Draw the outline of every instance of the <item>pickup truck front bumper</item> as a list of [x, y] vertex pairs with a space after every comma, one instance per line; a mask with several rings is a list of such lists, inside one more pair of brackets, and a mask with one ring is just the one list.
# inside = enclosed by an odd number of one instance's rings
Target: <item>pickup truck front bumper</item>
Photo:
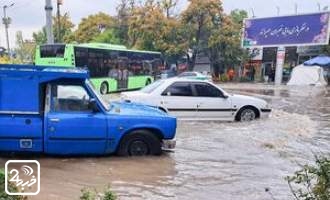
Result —
[[162, 149], [165, 150], [173, 150], [175, 148], [176, 144], [176, 140], [174, 139], [163, 139], [162, 142]]

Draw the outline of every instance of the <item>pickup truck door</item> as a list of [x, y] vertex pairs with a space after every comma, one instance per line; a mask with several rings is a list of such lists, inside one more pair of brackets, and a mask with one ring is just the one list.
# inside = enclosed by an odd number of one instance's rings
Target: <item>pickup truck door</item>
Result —
[[87, 91], [83, 86], [79, 85], [52, 84], [47, 87], [47, 95], [45, 121], [45, 152], [51, 154], [60, 154], [64, 155], [77, 154], [105, 154], [107, 136], [107, 124], [105, 116], [103, 113], [94, 113], [89, 106], [90, 96]]
[[180, 82], [175, 82], [172, 84], [162, 92], [160, 101], [160, 105], [168, 110], [170, 114], [172, 114], [177, 117], [183, 119], [192, 119], [196, 118], [197, 110], [197, 105], [198, 101], [196, 101], [196, 99], [193, 95], [193, 94], [190, 82], [186, 82], [178, 81]]

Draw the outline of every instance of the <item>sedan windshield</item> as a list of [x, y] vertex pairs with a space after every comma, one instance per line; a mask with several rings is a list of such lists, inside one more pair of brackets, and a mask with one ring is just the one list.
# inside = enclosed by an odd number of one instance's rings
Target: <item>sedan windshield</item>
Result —
[[149, 93], [153, 92], [153, 91], [164, 83], [164, 81], [162, 80], [158, 80], [160, 81], [157, 81], [141, 89], [140, 91], [145, 93]]

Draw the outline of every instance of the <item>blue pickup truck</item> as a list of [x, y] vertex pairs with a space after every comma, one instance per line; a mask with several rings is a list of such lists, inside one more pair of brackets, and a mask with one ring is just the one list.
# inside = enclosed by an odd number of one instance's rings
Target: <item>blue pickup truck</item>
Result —
[[165, 149], [171, 149], [175, 147], [176, 118], [170, 116], [157, 108], [125, 102], [106, 103], [94, 90], [89, 80], [89, 72], [84, 70], [22, 65], [0, 65], [0, 152], [28, 152], [61, 155], [100, 155], [116, 153], [123, 156], [158, 155]]

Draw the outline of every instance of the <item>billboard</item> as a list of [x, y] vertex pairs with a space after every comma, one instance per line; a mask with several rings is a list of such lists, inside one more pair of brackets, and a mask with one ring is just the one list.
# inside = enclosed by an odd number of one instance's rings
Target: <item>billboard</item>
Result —
[[294, 46], [321, 45], [328, 44], [329, 40], [329, 12], [325, 12], [319, 13], [300, 15], [288, 16], [275, 17], [267, 18], [253, 18], [244, 20], [244, 24], [242, 40], [242, 44], [243, 48], [260, 47]]

